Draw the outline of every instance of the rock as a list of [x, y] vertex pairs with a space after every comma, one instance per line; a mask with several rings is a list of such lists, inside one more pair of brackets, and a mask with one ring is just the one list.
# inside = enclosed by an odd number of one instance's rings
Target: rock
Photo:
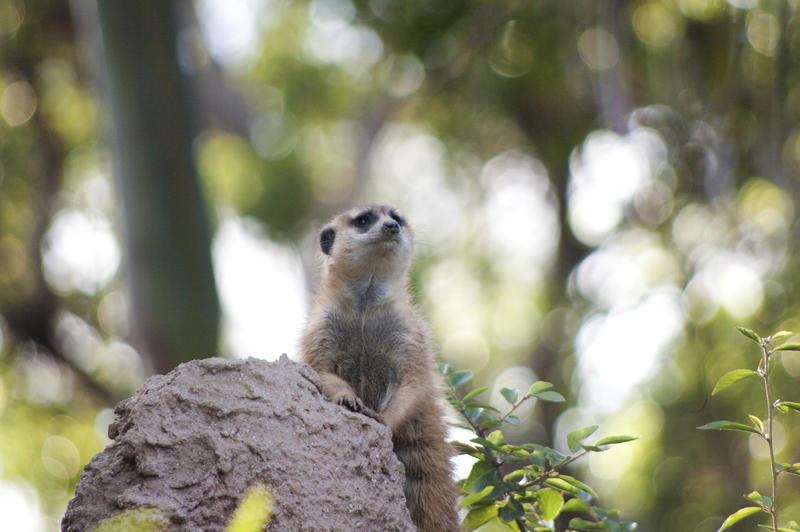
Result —
[[113, 441], [85, 467], [61, 525], [64, 532], [90, 531], [101, 520], [131, 508], [157, 509], [169, 522], [169, 530], [204, 531], [223, 530], [248, 488], [263, 482], [273, 493], [275, 504], [267, 530], [316, 531], [335, 530], [414, 531], [403, 497], [404, 469], [393, 453], [390, 430], [376, 421], [329, 402], [322, 396], [319, 378], [311, 368], [282, 356], [279, 361], [206, 359], [185, 363], [166, 375], [151, 377], [132, 397], [121, 402], [115, 409], [116, 419], [108, 431]]

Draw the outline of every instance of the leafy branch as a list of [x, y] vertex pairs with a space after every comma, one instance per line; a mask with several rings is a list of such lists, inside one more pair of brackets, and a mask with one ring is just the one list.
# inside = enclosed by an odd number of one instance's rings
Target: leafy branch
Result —
[[716, 532], [720, 532], [749, 516], [762, 512], [767, 513], [772, 525], [764, 527], [776, 532], [800, 532], [800, 525], [793, 520], [783, 527], [778, 527], [777, 486], [778, 477], [783, 474], [792, 474], [800, 476], [800, 463], [786, 464], [776, 462], [773, 441], [773, 423], [775, 410], [786, 413], [792, 410], [800, 413], [800, 403], [773, 398], [770, 382], [771, 365], [776, 355], [783, 351], [800, 351], [800, 343], [791, 342], [773, 346], [777, 342], [793, 335], [790, 331], [781, 331], [763, 339], [752, 330], [737, 326], [739, 332], [757, 344], [760, 350], [760, 356], [756, 369], [736, 369], [728, 372], [719, 378], [712, 391], [712, 396], [737, 383], [751, 377], [760, 377], [763, 385], [766, 410], [766, 421], [752, 414], [748, 415], [751, 425], [725, 420], [711, 422], [697, 428], [703, 430], [730, 430], [751, 433], [756, 435], [768, 444], [771, 478], [771, 495], [766, 497], [755, 490], [745, 496], [752, 504], [742, 508], [727, 517]]
[[517, 425], [521, 421], [515, 413], [525, 402], [535, 399], [552, 402], [564, 402], [564, 397], [553, 389], [552, 383], [541, 381], [535, 382], [523, 396], [517, 389], [502, 388], [501, 394], [510, 407], [504, 412], [489, 404], [476, 400], [477, 396], [487, 391], [488, 387], [475, 388], [458, 398], [457, 389], [472, 379], [472, 373], [466, 370], [452, 371], [444, 365], [441, 372], [447, 376], [450, 387], [449, 401], [467, 423], [463, 427], [475, 435], [468, 444], [454, 443], [460, 453], [471, 456], [476, 460], [467, 478], [459, 481], [464, 497], [461, 507], [468, 508], [463, 527], [469, 532], [489, 522], [502, 523], [511, 531], [556, 531], [555, 519], [566, 512], [580, 515], [570, 519], [566, 531], [601, 530], [620, 532], [633, 530], [637, 524], [615, 521], [618, 511], [602, 509], [589, 503], [598, 496], [593, 489], [579, 480], [563, 472], [567, 466], [591, 452], [602, 452], [614, 445], [637, 439], [631, 436], [611, 436], [590, 444], [584, 442], [599, 428], [595, 425], [573, 431], [566, 437], [570, 454], [564, 454], [552, 448], [533, 443], [514, 445], [506, 442], [501, 429], [506, 424]]

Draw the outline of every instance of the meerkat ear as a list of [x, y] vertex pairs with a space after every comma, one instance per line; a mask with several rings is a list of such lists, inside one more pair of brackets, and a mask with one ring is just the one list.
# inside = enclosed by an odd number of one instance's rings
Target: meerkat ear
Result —
[[334, 242], [335, 236], [335, 229], [332, 227], [326, 227], [321, 231], [320, 236], [320, 243], [321, 249], [325, 254], [330, 255], [331, 250]]

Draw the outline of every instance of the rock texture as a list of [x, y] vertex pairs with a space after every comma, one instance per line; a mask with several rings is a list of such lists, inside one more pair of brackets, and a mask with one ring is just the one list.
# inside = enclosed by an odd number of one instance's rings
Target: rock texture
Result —
[[170, 520], [169, 530], [222, 531], [240, 500], [250, 486], [261, 481], [273, 491], [276, 507], [266, 530], [317, 531], [414, 531], [403, 498], [403, 468], [392, 452], [391, 432], [380, 423], [331, 403], [321, 395], [319, 378], [311, 368], [282, 357], [279, 361], [207, 359], [185, 363], [166, 375], [151, 377], [135, 395], [116, 406], [116, 420], [108, 429], [113, 442], [86, 465], [61, 525], [64, 532], [88, 531], [98, 522], [125, 509], [156, 506]]

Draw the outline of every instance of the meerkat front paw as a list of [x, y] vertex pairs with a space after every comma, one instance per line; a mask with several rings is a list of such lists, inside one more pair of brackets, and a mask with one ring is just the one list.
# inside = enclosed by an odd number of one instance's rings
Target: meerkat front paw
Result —
[[379, 414], [367, 406], [356, 396], [342, 395], [337, 398], [335, 402], [339, 405], [343, 406], [354, 412], [362, 414], [372, 418], [382, 423], [384, 423]]
[[346, 395], [342, 395], [337, 398], [336, 403], [347, 408], [353, 412], [362, 413], [366, 407], [363, 403], [358, 397]]

